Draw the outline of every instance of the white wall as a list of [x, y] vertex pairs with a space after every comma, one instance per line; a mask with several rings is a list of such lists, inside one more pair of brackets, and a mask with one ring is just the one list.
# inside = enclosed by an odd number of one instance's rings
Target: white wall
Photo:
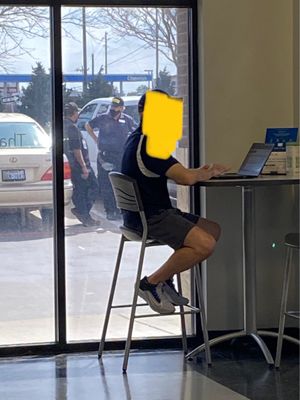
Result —
[[203, 46], [203, 67], [204, 79], [203, 83], [205, 115], [205, 127], [204, 132], [206, 143], [206, 153], [207, 161], [211, 162], [217, 159], [230, 164], [235, 168], [239, 166], [242, 154], [246, 152], [254, 140], [264, 140], [265, 128], [273, 126], [293, 126], [295, 117], [293, 104], [295, 87], [294, 82], [294, 33], [293, 20], [294, 0], [202, 0], [202, 31], [203, 35], [200, 39]]
[[[225, 163], [237, 169], [253, 141], [264, 141], [266, 127], [280, 127], [297, 126], [299, 119], [299, 0], [201, 0], [199, 4], [199, 49], [201, 57], [199, 68], [201, 76], [200, 90], [201, 104], [201, 153], [203, 162], [220, 162]], [[208, 320], [210, 329], [224, 329], [242, 327], [242, 317], [241, 218], [241, 206], [240, 189], [209, 189], [204, 194], [203, 208], [207, 213], [208, 217], [219, 221], [223, 228], [223, 237], [216, 252], [208, 262]], [[298, 192], [287, 187], [278, 189], [264, 188], [256, 190], [258, 291], [258, 319], [260, 326], [273, 327], [277, 324], [284, 247], [281, 243], [285, 233], [298, 227]], [[271, 244], [276, 243], [275, 250]], [[296, 286], [291, 290], [296, 292]]]

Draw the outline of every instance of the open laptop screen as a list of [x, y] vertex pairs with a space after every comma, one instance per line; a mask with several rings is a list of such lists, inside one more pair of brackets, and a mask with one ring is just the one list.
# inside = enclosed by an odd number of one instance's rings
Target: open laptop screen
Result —
[[272, 150], [274, 145], [272, 144], [254, 143], [251, 147], [240, 168], [238, 172], [239, 175], [258, 176], [263, 168], [263, 167], [267, 160]]

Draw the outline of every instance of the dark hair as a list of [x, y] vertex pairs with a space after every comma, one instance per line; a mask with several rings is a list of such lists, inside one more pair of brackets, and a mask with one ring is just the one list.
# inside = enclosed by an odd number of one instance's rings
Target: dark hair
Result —
[[66, 103], [64, 107], [64, 116], [69, 117], [73, 115], [74, 113], [79, 111], [77, 104], [74, 102], [68, 102], [70, 103]]
[[[146, 95], [147, 91], [145, 94], [143, 94], [139, 100], [138, 105], [138, 110], [139, 112], [143, 112], [144, 110], [144, 108], [146, 100]], [[158, 92], [168, 95], [168, 93], [160, 89], [154, 89], [150, 91], [153, 92]]]

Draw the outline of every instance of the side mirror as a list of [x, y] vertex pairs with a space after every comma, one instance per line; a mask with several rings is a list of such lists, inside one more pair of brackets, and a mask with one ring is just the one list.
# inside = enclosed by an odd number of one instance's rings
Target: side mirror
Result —
[[86, 130], [85, 127], [85, 121], [80, 121], [77, 123], [77, 127], [81, 130]]

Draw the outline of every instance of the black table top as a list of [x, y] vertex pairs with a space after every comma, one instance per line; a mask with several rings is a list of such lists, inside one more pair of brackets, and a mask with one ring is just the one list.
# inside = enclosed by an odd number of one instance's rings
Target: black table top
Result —
[[211, 179], [207, 181], [202, 181], [197, 183], [196, 186], [213, 187], [230, 187], [237, 186], [235, 187], [258, 186], [264, 186], [287, 185], [292, 185], [300, 183], [300, 178], [299, 174], [295, 175], [291, 175], [261, 175], [257, 178], [241, 179]]

